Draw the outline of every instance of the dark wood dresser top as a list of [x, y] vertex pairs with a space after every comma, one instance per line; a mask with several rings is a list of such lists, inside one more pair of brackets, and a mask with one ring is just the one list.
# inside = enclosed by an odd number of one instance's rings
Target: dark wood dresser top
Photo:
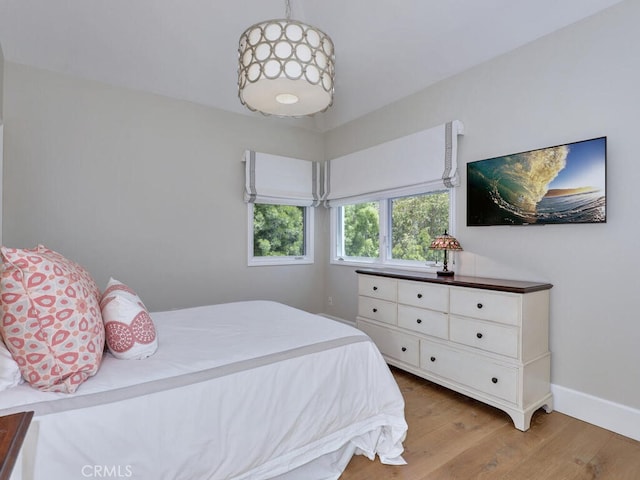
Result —
[[427, 273], [393, 269], [375, 269], [363, 268], [356, 270], [356, 273], [370, 275], [400, 279], [404, 280], [419, 281], [454, 286], [467, 287], [505, 292], [518, 293], [522, 294], [551, 289], [553, 285], [548, 283], [543, 283], [524, 281], [499, 279], [456, 275], [447, 277], [445, 276], [438, 276], [434, 273]]

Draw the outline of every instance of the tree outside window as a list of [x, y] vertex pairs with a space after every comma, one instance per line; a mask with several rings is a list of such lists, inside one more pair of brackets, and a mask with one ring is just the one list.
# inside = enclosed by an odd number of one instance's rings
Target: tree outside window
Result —
[[435, 261], [442, 255], [437, 252], [429, 249], [432, 240], [438, 235], [443, 234], [445, 230], [449, 230], [449, 195], [447, 190], [423, 195], [400, 198], [391, 200], [391, 214], [392, 234], [391, 257], [395, 259], [423, 261]]
[[254, 204], [254, 236], [253, 240], [254, 256], [303, 256], [305, 244], [304, 239], [304, 207], [298, 206], [282, 205]]
[[450, 229], [450, 190], [441, 190], [418, 195], [386, 199], [375, 202], [367, 202], [336, 207], [338, 227], [335, 229], [338, 235], [336, 257], [341, 260], [358, 261], [374, 261], [383, 263], [440, 261], [441, 254], [429, 249], [432, 239]]
[[280, 265], [300, 263], [313, 263], [313, 207], [308, 207], [291, 205], [257, 204], [249, 203], [249, 266], [270, 265]]

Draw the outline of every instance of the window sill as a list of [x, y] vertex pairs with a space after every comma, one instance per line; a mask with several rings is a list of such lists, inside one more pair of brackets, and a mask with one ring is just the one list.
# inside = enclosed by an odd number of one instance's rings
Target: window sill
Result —
[[248, 265], [249, 267], [264, 266], [273, 266], [296, 265], [306, 265], [313, 264], [314, 260], [311, 258], [303, 257], [299, 258], [295, 257], [267, 257], [258, 259], [254, 258], [249, 260]]
[[391, 262], [384, 263], [373, 261], [340, 260], [334, 259], [330, 261], [330, 265], [339, 265], [353, 267], [366, 267], [378, 269], [383, 269], [388, 268], [431, 273], [435, 273], [442, 268], [442, 263], [427, 264], [419, 263], [414, 264], [398, 262], [391, 263]]

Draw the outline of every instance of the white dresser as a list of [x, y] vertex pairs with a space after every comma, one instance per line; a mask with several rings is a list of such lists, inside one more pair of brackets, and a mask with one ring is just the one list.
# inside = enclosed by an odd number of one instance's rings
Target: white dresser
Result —
[[388, 363], [498, 408], [509, 414], [518, 430], [528, 430], [533, 413], [542, 406], [549, 413], [554, 408], [550, 391], [550, 353], [548, 349], [550, 284], [459, 276], [448, 277], [400, 271], [358, 269], [359, 292], [357, 326], [373, 339]]

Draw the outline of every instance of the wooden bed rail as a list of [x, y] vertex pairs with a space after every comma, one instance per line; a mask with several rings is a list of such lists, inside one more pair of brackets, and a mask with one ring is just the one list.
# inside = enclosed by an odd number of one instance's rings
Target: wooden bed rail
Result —
[[12, 471], [33, 416], [34, 411], [28, 411], [0, 417], [0, 480], [9, 480]]

